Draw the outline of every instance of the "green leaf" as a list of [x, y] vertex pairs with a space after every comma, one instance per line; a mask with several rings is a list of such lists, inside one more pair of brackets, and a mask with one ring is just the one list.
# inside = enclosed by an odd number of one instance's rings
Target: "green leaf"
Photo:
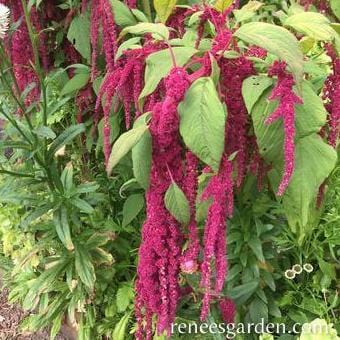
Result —
[[[255, 134], [257, 138], [257, 143], [260, 149], [260, 153], [268, 163], [273, 163], [277, 166], [282, 165], [283, 159], [283, 140], [284, 136], [282, 122], [278, 121], [268, 125], [264, 123], [266, 119], [275, 109], [277, 105], [277, 101], [268, 101], [268, 97], [270, 93], [271, 89], [265, 90], [261, 96], [262, 89], [259, 87], [252, 87], [252, 97], [260, 97], [254, 105], [250, 96], [245, 96], [244, 99], [247, 107], [252, 107], [251, 114], [254, 126]], [[326, 122], [327, 113], [324, 107], [321, 99], [314, 91], [311, 86], [307, 81], [302, 81], [302, 95], [303, 105], [296, 105], [296, 122], [297, 136], [302, 137], [319, 131]]]
[[85, 132], [85, 126], [82, 124], [76, 124], [78, 125], [74, 125], [70, 126], [59, 135], [52, 143], [49, 148], [48, 154], [51, 159], [57, 151], [65, 145], [69, 143], [76, 137], [81, 133]]
[[185, 195], [174, 181], [169, 187], [166, 192], [164, 200], [167, 210], [174, 216], [176, 220], [184, 225], [188, 225], [190, 220], [190, 210], [189, 203]]
[[39, 207], [35, 209], [26, 216], [21, 223], [21, 227], [24, 229], [25, 229], [33, 222], [39, 218], [43, 216], [48, 213], [52, 208], [53, 210], [54, 205], [50, 203], [47, 203], [46, 205]]
[[332, 263], [327, 263], [327, 262], [320, 258], [319, 257], [318, 262], [319, 266], [323, 274], [326, 275], [333, 280], [337, 280], [335, 279], [337, 278], [334, 265], [330, 264]]
[[318, 133], [321, 127], [325, 125], [327, 120], [327, 112], [324, 106], [321, 98], [317, 95], [313, 89], [311, 84], [307, 81], [303, 81], [302, 86], [302, 95], [303, 105], [296, 105], [296, 124], [297, 132], [299, 137], [303, 137], [308, 135], [312, 133]]
[[90, 37], [90, 22], [88, 17], [83, 15], [75, 16], [70, 25], [67, 36], [68, 40], [73, 44], [75, 48], [82, 56], [84, 58], [89, 62], [91, 58]]
[[235, 36], [249, 44], [256, 45], [265, 49], [269, 52], [277, 56], [281, 59], [286, 61], [294, 75], [298, 84], [302, 80], [303, 72], [303, 55], [299, 47], [298, 42], [294, 35], [284, 28], [273, 24], [258, 22], [250, 22], [240, 27], [234, 34]]
[[[310, 211], [315, 209], [316, 199], [319, 187], [330, 174], [335, 166], [337, 158], [337, 154], [335, 150], [324, 142], [319, 135], [313, 134], [300, 139], [296, 144], [295, 168], [293, 177], [283, 198], [283, 204], [288, 221], [293, 231], [299, 230], [300, 241], [302, 241], [313, 225], [309, 223]], [[275, 168], [270, 174], [270, 179], [274, 188], [278, 185], [280, 174]]]
[[125, 340], [126, 338], [125, 336], [126, 330], [130, 316], [130, 313], [126, 314], [125, 314], [115, 326], [115, 327], [112, 333], [112, 339], [119, 340]]
[[84, 200], [77, 197], [74, 197], [70, 199], [70, 203], [76, 207], [80, 210], [88, 214], [89, 214], [93, 213], [94, 209], [91, 205]]
[[149, 22], [149, 20], [145, 14], [140, 10], [139, 10], [136, 8], [132, 8], [131, 11], [136, 18], [139, 22], [147, 22], [145, 23]]
[[251, 76], [243, 81], [242, 88], [242, 92], [243, 98], [247, 108], [248, 113], [252, 112], [253, 107], [265, 90], [273, 84], [273, 79], [266, 76]]
[[109, 176], [111, 174], [113, 169], [124, 156], [134, 147], [146, 132], [148, 129], [148, 125], [142, 125], [132, 129], [122, 134], [117, 140], [113, 146], [112, 149], [109, 160], [107, 165], [106, 170]]
[[256, 11], [260, 9], [263, 5], [264, 4], [258, 1], [250, 1], [240, 9], [238, 10], [234, 10], [233, 12], [238, 23], [239, 22], [245, 21], [251, 19], [255, 14], [256, 16]]
[[169, 16], [170, 16], [176, 5], [177, 0], [153, 0], [154, 7], [158, 17], [159, 18], [161, 22], [165, 24]]
[[132, 287], [128, 286], [123, 286], [118, 289], [116, 297], [116, 302], [119, 314], [120, 313], [126, 311], [127, 308], [133, 300], [134, 296], [134, 291]]
[[262, 273], [262, 277], [264, 281], [272, 291], [274, 291], [276, 290], [276, 286], [275, 281], [272, 274], [270, 272], [264, 271]]
[[84, 183], [79, 185], [76, 189], [76, 193], [80, 194], [85, 193], [89, 193], [94, 192], [98, 190], [100, 186], [95, 182], [90, 182], [88, 183]]
[[137, 21], [132, 13], [128, 7], [122, 2], [118, 0], [110, 0], [114, 15], [114, 18], [117, 25], [122, 27], [136, 25]]
[[121, 31], [120, 36], [121, 37], [127, 34], [127, 33], [139, 35], [143, 35], [147, 33], [152, 33], [155, 39], [168, 40], [169, 38], [169, 30], [164, 24], [158, 23], [139, 23], [133, 26], [129, 26], [125, 28]]
[[216, 1], [214, 6], [216, 10], [222, 13], [223, 12], [230, 7], [233, 2], [233, 0], [218, 0]]
[[249, 308], [249, 312], [251, 319], [251, 321], [255, 323], [256, 324], [260, 324], [263, 320], [266, 324], [268, 321], [268, 306], [263, 301], [258, 298], [254, 298], [252, 302], [250, 303]]
[[233, 288], [229, 291], [228, 296], [232, 299], [239, 305], [240, 305], [247, 301], [251, 296], [257, 289], [259, 285], [259, 283], [256, 279], [252, 281], [248, 282], [239, 286], [237, 286]]
[[137, 216], [144, 206], [144, 196], [141, 194], [134, 194], [130, 196], [129, 196], [125, 202], [124, 201], [123, 212], [123, 219], [122, 226], [125, 227]]
[[76, 272], [83, 283], [92, 291], [94, 288], [94, 284], [96, 279], [95, 270], [93, 264], [92, 264], [90, 255], [87, 249], [78, 243], [75, 249], [75, 264]]
[[185, 143], [191, 151], [214, 170], [218, 170], [224, 148], [225, 138], [225, 131], [226, 111], [219, 98], [212, 79], [207, 77], [203, 77], [195, 81], [191, 86], [187, 92], [184, 101], [179, 105], [180, 123], [180, 133]]
[[61, 96], [77, 91], [84, 87], [88, 82], [90, 77], [89, 73], [78, 73], [80, 74], [75, 74], [65, 85], [61, 91]]
[[133, 172], [136, 179], [143, 189], [144, 188], [146, 191], [149, 186], [151, 168], [152, 156], [152, 138], [150, 132], [147, 130], [145, 133], [137, 143], [132, 149]]
[[131, 49], [140, 48], [141, 46], [139, 43], [141, 39], [140, 37], [134, 37], [125, 41], [119, 46], [115, 55], [115, 60], [118, 60], [119, 58], [126, 50]]
[[[153, 53], [146, 58], [145, 83], [145, 85], [140, 95], [139, 100], [147, 96], [155, 91], [159, 83], [164, 77], [168, 75], [170, 71], [173, 67], [173, 61], [172, 61], [169, 49], [165, 49], [160, 51]], [[192, 56], [198, 51], [191, 47], [173, 47], [173, 51], [176, 61], [176, 65], [180, 67], [187, 63]]]
[[8, 148], [19, 149], [23, 149], [30, 150], [31, 146], [28, 144], [24, 142], [18, 141], [6, 141], [0, 140], [0, 150], [2, 150]]
[[285, 20], [284, 25], [292, 28], [298, 32], [306, 35], [316, 40], [322, 40], [329, 41], [335, 38], [336, 33], [330, 25], [329, 19], [323, 15], [319, 13], [313, 12], [302, 12], [293, 15], [289, 17]]
[[340, 4], [338, 0], [330, 0], [330, 5], [333, 12], [336, 17], [340, 20]]
[[61, 175], [61, 181], [66, 192], [70, 192], [73, 187], [73, 167], [71, 162], [69, 162], [65, 167]]
[[262, 245], [261, 240], [253, 236], [248, 242], [248, 244], [251, 249], [259, 261], [263, 262], [265, 261], [262, 249]]
[[46, 126], [40, 126], [40, 127], [34, 130], [35, 134], [40, 137], [50, 139], [55, 139], [56, 137], [56, 135], [50, 127]]
[[74, 247], [71, 236], [70, 227], [68, 221], [67, 210], [63, 205], [61, 208], [54, 212], [54, 214], [53, 219], [57, 234], [59, 238], [63, 244], [68, 250], [73, 251]]

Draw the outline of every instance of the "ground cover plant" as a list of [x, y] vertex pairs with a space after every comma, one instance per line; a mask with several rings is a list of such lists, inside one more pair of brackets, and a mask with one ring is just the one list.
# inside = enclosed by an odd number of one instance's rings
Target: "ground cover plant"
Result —
[[[187, 325], [196, 322], [241, 324], [280, 322], [292, 328], [294, 323], [326, 324], [333, 330], [322, 339], [337, 339], [339, 307], [337, 274], [339, 270], [340, 214], [338, 147], [340, 127], [340, 4], [338, 0], [268, 1], [238, 1], [112, 0], [59, 0], [2, 0], [0, 6], [0, 127], [0, 266], [4, 284], [9, 291], [9, 302], [19, 304], [30, 313], [21, 326], [22, 331], [33, 332], [48, 328], [53, 339], [63, 327], [70, 327], [79, 339], [160, 339], [173, 338], [222, 339], [224, 334], [182, 334], [172, 331], [172, 324], [181, 322]], [[257, 334], [236, 334], [237, 339], [310, 339], [309, 334]]]

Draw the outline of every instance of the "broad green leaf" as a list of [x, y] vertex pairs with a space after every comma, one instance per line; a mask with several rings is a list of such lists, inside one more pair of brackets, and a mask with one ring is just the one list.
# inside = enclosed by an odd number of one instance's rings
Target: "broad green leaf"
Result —
[[285, 20], [284, 25], [292, 28], [298, 32], [306, 35], [316, 40], [322, 40], [329, 41], [334, 39], [336, 33], [330, 25], [330, 20], [323, 15], [319, 13], [313, 12], [300, 12], [302, 13], [295, 14], [289, 17]]
[[261, 323], [263, 320], [266, 324], [268, 321], [268, 305], [258, 298], [254, 298], [252, 302], [250, 303], [249, 308], [249, 313], [251, 318], [252, 319], [250, 320], [256, 324]]
[[134, 297], [134, 291], [132, 287], [128, 286], [123, 286], [118, 289], [116, 297], [116, 302], [118, 310], [119, 314], [120, 313], [124, 312], [132, 301]]
[[[145, 133], [135, 146], [132, 149], [133, 172], [136, 179], [142, 188], [146, 190], [149, 186], [151, 168], [152, 158], [152, 138], [150, 132], [146, 131]], [[138, 118], [134, 124], [134, 127], [137, 127], [147, 123], [151, 116], [148, 111]]]
[[129, 312], [128, 314], [125, 314], [115, 326], [115, 327], [112, 333], [112, 339], [119, 340], [124, 340], [126, 339], [125, 334], [126, 336], [126, 330], [130, 316]]
[[335, 16], [340, 20], [340, 2], [337, 0], [330, 0], [330, 2], [331, 8]]
[[129, 196], [124, 203], [123, 210], [123, 219], [122, 226], [125, 227], [136, 217], [143, 208], [144, 206], [144, 196], [141, 194], [134, 194], [130, 196]]
[[88, 17], [83, 15], [75, 16], [70, 25], [67, 36], [68, 40], [73, 44], [75, 48], [82, 56], [84, 58], [89, 62], [91, 57], [90, 38], [90, 22]]
[[70, 126], [59, 135], [52, 143], [49, 148], [48, 154], [51, 159], [57, 151], [65, 145], [71, 142], [75, 137], [84, 132], [85, 132], [85, 126], [82, 124], [76, 124], [78, 125], [74, 125]]
[[219, 11], [219, 12], [223, 12], [230, 7], [233, 2], [233, 0], [217, 0], [214, 5], [215, 9]]
[[[282, 121], [280, 120], [269, 125], [265, 124], [266, 119], [275, 109], [277, 105], [277, 101], [269, 101], [268, 99], [271, 89], [264, 90], [259, 86], [251, 86], [252, 91], [251, 95], [244, 96], [245, 103], [247, 107], [252, 107], [251, 112], [257, 143], [260, 149], [260, 153], [268, 163], [274, 162], [278, 165], [283, 163], [283, 141], [284, 135], [283, 130]], [[296, 122], [297, 137], [302, 137], [319, 131], [326, 122], [327, 113], [320, 98], [313, 90], [311, 86], [307, 81], [302, 81], [302, 95], [303, 105], [295, 105], [296, 113]], [[253, 98], [259, 98], [255, 104]], [[245, 82], [250, 82], [249, 77]]]
[[[145, 79], [145, 85], [141, 94], [140, 95], [139, 100], [147, 96], [155, 91], [160, 81], [169, 74], [170, 71], [173, 67], [173, 61], [172, 61], [169, 49], [166, 49], [153, 53], [147, 57], [146, 62]], [[190, 59], [197, 51], [196, 49], [189, 47], [173, 47], [173, 51], [176, 61], [176, 65], [180, 67], [187, 63]]]
[[264, 262], [265, 260], [263, 253], [262, 247], [262, 243], [261, 243], [260, 239], [256, 238], [257, 237], [252, 237], [248, 242], [248, 244], [251, 249], [259, 261]]
[[170, 16], [176, 5], [177, 0], [153, 0], [154, 7], [158, 17], [159, 17], [160, 21], [165, 24], [169, 16]]
[[137, 20], [136, 19], [127, 5], [125, 5], [122, 1], [116, 0], [110, 0], [111, 3], [115, 21], [118, 26], [123, 26], [121, 27], [130, 26], [137, 24]]
[[298, 42], [294, 35], [284, 28], [272, 24], [260, 22], [251, 22], [241, 26], [234, 34], [238, 38], [250, 44], [256, 45], [265, 49], [269, 52], [277, 56], [288, 63], [298, 83], [302, 80], [303, 72], [303, 55], [299, 47]]
[[142, 47], [139, 44], [139, 43], [141, 39], [140, 37], [134, 37], [125, 41], [119, 46], [115, 55], [115, 60], [118, 60], [120, 56], [121, 57], [124, 52], [125, 51], [129, 49], [134, 49]]
[[243, 97], [248, 113], [252, 112], [253, 107], [265, 90], [273, 84], [273, 80], [270, 78], [266, 76], [251, 76], [243, 81], [242, 88], [242, 93]]
[[169, 30], [164, 24], [158, 23], [139, 23], [135, 25], [127, 27], [122, 30], [120, 34], [121, 37], [129, 33], [131, 34], [142, 35], [149, 33], [153, 34], [155, 38], [160, 39], [168, 40], [169, 38]]
[[113, 146], [108, 163], [106, 169], [109, 176], [113, 169], [118, 163], [138, 142], [146, 132], [148, 129], [148, 125], [143, 125], [136, 128], [134, 128], [122, 134], [117, 140]]
[[302, 95], [303, 105], [296, 105], [296, 125], [298, 136], [301, 137], [305, 136], [314, 132], [316, 133], [319, 132], [320, 128], [326, 124], [327, 118], [327, 112], [324, 106], [321, 98], [316, 94], [311, 85], [308, 81], [303, 81], [302, 86]]
[[61, 91], [61, 96], [63, 96], [79, 90], [83, 88], [88, 82], [90, 77], [89, 73], [78, 73], [80, 74], [75, 74], [65, 85]]
[[72, 241], [69, 223], [68, 221], [67, 210], [63, 205], [61, 208], [54, 212], [54, 214], [53, 219], [57, 234], [59, 238], [65, 247], [70, 251], [74, 249], [74, 246]]
[[247, 301], [250, 297], [257, 289], [259, 285], [259, 281], [255, 280], [248, 282], [239, 286], [237, 286], [233, 288], [229, 291], [228, 296], [232, 299], [239, 305], [240, 305]]
[[177, 184], [173, 182], [169, 187], [165, 195], [164, 201], [167, 209], [175, 218], [176, 220], [184, 225], [188, 225], [190, 220], [190, 210], [189, 203], [183, 191], [179, 188]]
[[139, 10], [136, 8], [132, 8], [131, 11], [136, 18], [139, 22], [145, 22], [145, 23], [149, 22], [149, 20], [145, 14], [140, 10]]
[[76, 272], [83, 283], [91, 290], [93, 290], [96, 278], [94, 266], [93, 266], [90, 255], [87, 249], [83, 246], [79, 244], [78, 243], [75, 249], [75, 266]]
[[238, 10], [234, 10], [234, 12], [233, 12], [237, 21], [240, 22], [248, 20], [252, 18], [256, 13], [256, 11], [260, 9], [263, 5], [264, 4], [260, 2], [255, 0], [251, 0], [253, 1], [250, 1], [240, 9]]
[[316, 42], [315, 39], [314, 39], [310, 37], [302, 37], [304, 38], [300, 39], [299, 44], [300, 48], [304, 54], [306, 54], [314, 47]]
[[[334, 168], [337, 160], [337, 155], [335, 150], [324, 142], [318, 134], [312, 134], [298, 140], [296, 144], [295, 161], [295, 168], [293, 176], [285, 194], [283, 198], [283, 204], [288, 221], [293, 231], [298, 232], [300, 241], [303, 239], [310, 229], [307, 228], [312, 225], [309, 221], [310, 213], [311, 209], [315, 209], [316, 199], [318, 192], [320, 186], [329, 175]], [[274, 187], [278, 186], [279, 179], [281, 175], [278, 170], [273, 169], [270, 174], [270, 179]]]
[[178, 108], [180, 116], [180, 133], [187, 147], [203, 161], [216, 171], [218, 170], [224, 148], [225, 136], [225, 131], [226, 111], [219, 98], [212, 79], [208, 77], [204, 77], [198, 79], [191, 85], [186, 94], [184, 101], [180, 104]]
[[137, 143], [132, 149], [132, 153], [133, 169], [134, 176], [143, 189], [147, 190], [149, 186], [151, 168], [152, 156], [152, 138], [150, 132], [146, 131], [145, 133]]

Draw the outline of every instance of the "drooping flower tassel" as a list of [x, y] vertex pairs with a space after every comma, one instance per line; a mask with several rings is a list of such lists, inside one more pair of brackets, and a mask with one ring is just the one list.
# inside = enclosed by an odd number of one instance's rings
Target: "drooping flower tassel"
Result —
[[[224, 279], [227, 273], [226, 246], [225, 238], [226, 236], [226, 218], [231, 216], [233, 211], [233, 186], [232, 175], [233, 167], [232, 162], [227, 159], [224, 154], [220, 168], [219, 173], [212, 178], [203, 194], [202, 199], [207, 199], [212, 198], [213, 202], [209, 208], [205, 227], [204, 238], [204, 258], [201, 267], [201, 286], [205, 291], [203, 299], [203, 303], [201, 313], [201, 320], [206, 320], [209, 313], [211, 297], [216, 296], [222, 291]], [[215, 268], [215, 285], [212, 285], [212, 277]], [[215, 262], [215, 267], [213, 265]]]
[[102, 20], [103, 42], [103, 46], [106, 63], [106, 68], [108, 72], [112, 72], [115, 64], [115, 57], [117, 46], [117, 35], [116, 26], [113, 15], [111, 3], [107, 0], [100, 0], [101, 6], [100, 15], [101, 13]]
[[242, 56], [235, 59], [220, 58], [219, 63], [221, 69], [222, 85], [222, 91], [227, 108], [228, 114], [226, 136], [226, 153], [230, 155], [236, 152], [237, 178], [236, 182], [237, 188], [242, 185], [247, 170], [249, 135], [248, 136], [249, 126], [249, 116], [242, 95], [242, 85], [244, 80], [255, 73], [254, 67], [252, 62]]
[[200, 249], [200, 244], [199, 240], [198, 229], [196, 219], [196, 199], [198, 183], [198, 174], [197, 170], [198, 166], [198, 159], [191, 151], [187, 151], [186, 156], [186, 175], [185, 180], [183, 185], [185, 194], [188, 199], [190, 207], [190, 220], [188, 228], [188, 245], [182, 257], [181, 264], [181, 268], [182, 272], [186, 273], [191, 274], [197, 271], [198, 267], [198, 257]]
[[[30, 63], [34, 61], [33, 51], [25, 19], [13, 34], [11, 42], [10, 54], [15, 78], [20, 92], [23, 92], [29, 85], [36, 84], [29, 92], [25, 100], [26, 105], [29, 105], [38, 100], [40, 93], [38, 85], [38, 78], [31, 66]], [[20, 20], [18, 19], [24, 18], [24, 14], [21, 2], [20, 0], [16, 0], [12, 2], [11, 8], [14, 22]]]
[[285, 160], [284, 173], [277, 191], [277, 196], [282, 196], [288, 186], [294, 170], [295, 162], [295, 105], [303, 103], [301, 98], [296, 95], [293, 90], [294, 82], [293, 76], [286, 71], [286, 63], [284, 62], [275, 61], [269, 72], [269, 76], [278, 76], [278, 80], [268, 100], [279, 100], [278, 108], [266, 119], [265, 123], [270, 124], [281, 118], [283, 119], [284, 133], [285, 133], [284, 142], [284, 156]]
[[92, 51], [91, 58], [91, 81], [93, 82], [96, 78], [98, 74], [97, 66], [98, 48], [98, 40], [100, 21], [101, 14], [101, 10], [100, 1], [91, 1], [91, 18], [90, 35], [90, 39]]
[[332, 60], [332, 73], [328, 77], [325, 82], [325, 87], [323, 93], [323, 98], [326, 102], [325, 106], [328, 112], [328, 123], [329, 127], [328, 142], [333, 148], [336, 148], [340, 133], [340, 58], [336, 54], [331, 45], [327, 46], [327, 51]]
[[189, 86], [189, 78], [185, 70], [181, 68], [174, 68], [165, 80], [166, 94], [163, 102], [159, 102], [153, 107], [150, 129], [153, 145], [152, 164], [150, 186], [147, 195], [147, 218], [142, 230], [142, 241], [139, 252], [138, 276], [136, 284], [137, 298], [136, 308], [138, 320], [137, 340], [151, 339], [152, 334], [150, 321], [145, 323], [149, 315], [157, 315], [158, 333], [166, 331], [170, 334], [170, 327], [175, 317], [177, 303], [180, 296], [180, 291], [178, 283], [178, 278], [180, 266], [182, 235], [179, 224], [166, 209], [164, 203], [164, 196], [172, 181], [175, 181], [178, 185], [182, 185], [183, 175], [183, 169], [181, 165], [181, 144], [179, 134], [179, 119], [177, 111], [177, 107]]

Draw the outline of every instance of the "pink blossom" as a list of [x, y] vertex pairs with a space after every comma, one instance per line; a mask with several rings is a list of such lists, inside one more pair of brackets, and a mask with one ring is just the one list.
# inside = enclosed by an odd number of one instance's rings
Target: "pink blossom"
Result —
[[266, 119], [266, 124], [270, 124], [280, 118], [283, 119], [284, 130], [285, 134], [284, 143], [285, 164], [283, 176], [277, 192], [277, 196], [282, 196], [288, 186], [294, 170], [295, 160], [295, 144], [294, 140], [295, 134], [295, 105], [304, 103], [294, 92], [293, 87], [295, 83], [292, 75], [286, 72], [286, 63], [275, 61], [269, 72], [270, 77], [277, 76], [278, 80], [276, 85], [273, 90], [269, 100], [279, 100], [279, 104], [275, 111]]
[[[221, 292], [227, 271], [226, 246], [225, 242], [226, 232], [226, 219], [232, 215], [233, 209], [233, 188], [232, 173], [233, 167], [231, 162], [224, 156], [218, 174], [211, 179], [201, 199], [212, 198], [212, 203], [208, 210], [208, 214], [204, 231], [204, 258], [201, 267], [201, 286], [205, 289], [201, 314], [201, 320], [205, 320], [209, 313], [209, 307], [212, 291], [215, 295]], [[213, 271], [213, 260], [215, 263], [215, 269], [216, 275], [214, 290], [211, 282]]]
[[225, 101], [227, 108], [228, 115], [226, 127], [226, 135], [227, 139], [226, 144], [226, 153], [230, 155], [237, 151], [236, 159], [237, 169], [237, 187], [240, 187], [243, 182], [247, 168], [249, 139], [248, 132], [250, 126], [248, 113], [242, 95], [242, 85], [244, 80], [255, 73], [255, 70], [252, 62], [243, 56], [233, 59], [220, 58], [219, 63], [221, 69], [222, 87], [221, 91]]
[[225, 322], [228, 324], [234, 323], [235, 319], [236, 309], [235, 304], [232, 300], [228, 298], [223, 298], [225, 299], [221, 299], [219, 303], [221, 314], [224, 322]]
[[328, 124], [329, 126], [328, 143], [335, 149], [339, 138], [340, 130], [340, 59], [337, 55], [333, 48], [329, 45], [327, 45], [327, 54], [331, 57], [332, 61], [332, 73], [328, 77], [325, 82], [323, 93], [323, 98], [326, 102], [326, 108], [328, 112]]
[[182, 235], [179, 224], [164, 207], [164, 194], [173, 180], [181, 186], [183, 178], [183, 169], [181, 165], [181, 144], [178, 130], [179, 126], [179, 119], [177, 111], [177, 105], [184, 97], [185, 92], [189, 85], [188, 75], [183, 68], [174, 68], [165, 80], [166, 94], [164, 100], [155, 104], [152, 113], [150, 132], [152, 136], [153, 146], [152, 164], [150, 186], [147, 195], [147, 218], [142, 230], [142, 241], [139, 252], [138, 278], [136, 283], [137, 297], [137, 308], [138, 324], [137, 339], [143, 339], [144, 333], [147, 339], [151, 331], [151, 326], [143, 327], [143, 319], [153, 314], [157, 315], [158, 332], [170, 331], [170, 324], [174, 321], [177, 303], [180, 296], [180, 291], [178, 283], [178, 278], [180, 266]]
[[189, 273], [191, 274], [198, 270], [198, 266], [197, 261], [200, 249], [200, 246], [198, 234], [198, 229], [196, 219], [196, 199], [198, 183], [198, 174], [197, 170], [198, 166], [198, 160], [196, 156], [189, 150], [186, 154], [186, 174], [185, 179], [183, 185], [185, 194], [189, 201], [190, 209], [190, 220], [188, 228], [188, 246], [184, 253], [182, 257], [181, 264], [181, 270], [185, 273]]

